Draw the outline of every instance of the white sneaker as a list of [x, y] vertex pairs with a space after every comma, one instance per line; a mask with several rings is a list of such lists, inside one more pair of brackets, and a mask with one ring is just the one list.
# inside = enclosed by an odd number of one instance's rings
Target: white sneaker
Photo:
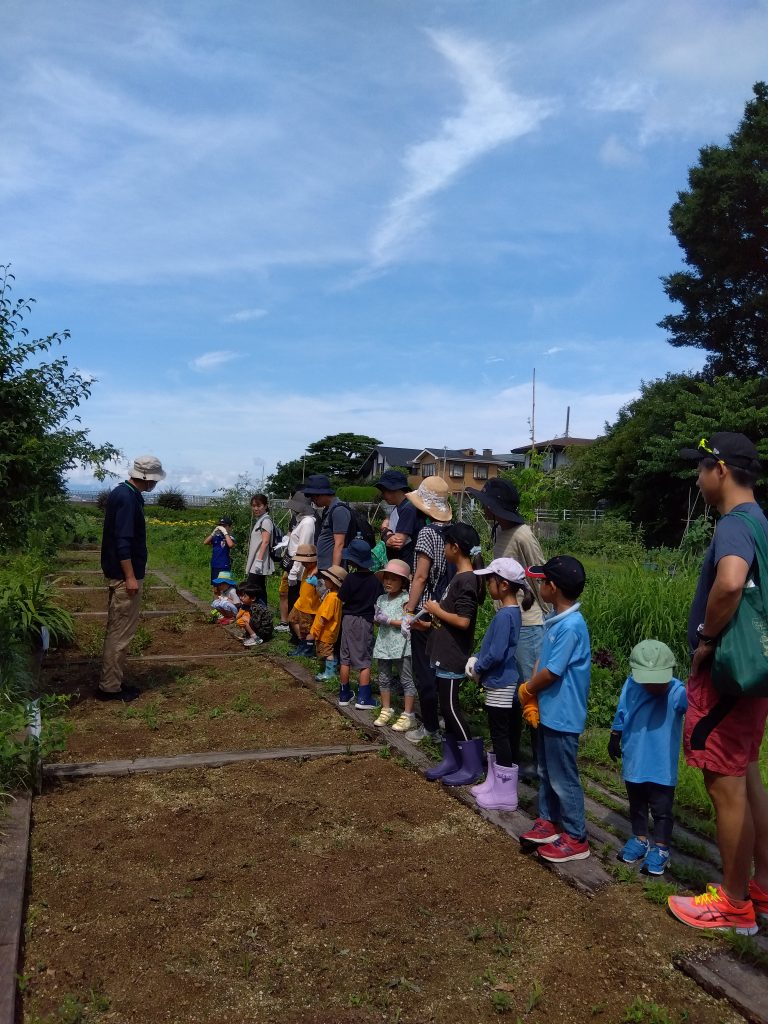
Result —
[[416, 724], [416, 717], [414, 713], [409, 713], [403, 712], [398, 719], [393, 725], [391, 730], [399, 732], [406, 732], [413, 729]]
[[395, 709], [390, 707], [391, 708], [382, 708], [379, 715], [373, 724], [376, 726], [384, 726], [388, 725], [395, 715]]
[[290, 626], [286, 623], [280, 623], [274, 626], [274, 632], [279, 632], [286, 633], [290, 631]]
[[416, 728], [406, 732], [405, 738], [409, 741], [415, 744], [420, 742], [429, 736], [429, 734], [423, 724]]
[[243, 641], [243, 647], [253, 647], [262, 644], [263, 641], [258, 637], [249, 637]]

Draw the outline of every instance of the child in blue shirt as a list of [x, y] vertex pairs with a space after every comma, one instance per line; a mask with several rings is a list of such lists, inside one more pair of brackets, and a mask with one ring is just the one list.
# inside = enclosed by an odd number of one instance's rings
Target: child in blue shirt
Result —
[[526, 579], [524, 567], [514, 559], [505, 557], [493, 560], [487, 568], [474, 570], [475, 575], [487, 576], [488, 594], [500, 605], [483, 639], [478, 655], [467, 662], [466, 673], [481, 683], [485, 692], [485, 701], [493, 752], [488, 754], [488, 770], [485, 782], [470, 789], [480, 807], [512, 811], [518, 807], [518, 769], [513, 752], [514, 738], [517, 732], [514, 711], [515, 696], [520, 678], [516, 659], [518, 640], [522, 623], [521, 605], [527, 611], [536, 599]]
[[519, 686], [518, 694], [524, 717], [532, 726], [538, 726], [539, 815], [531, 830], [521, 836], [521, 840], [541, 845], [538, 852], [543, 859], [557, 863], [587, 858], [591, 854], [586, 832], [584, 798], [577, 767], [578, 739], [586, 724], [591, 667], [590, 641], [586, 624], [579, 610], [578, 599], [584, 589], [586, 578], [583, 565], [570, 555], [552, 557], [543, 565], [528, 567], [526, 576], [541, 581], [540, 593], [542, 600], [553, 606], [554, 611], [545, 621], [545, 633], [540, 656], [530, 680]]
[[[649, 874], [662, 875], [669, 862], [669, 844], [674, 822], [672, 809], [677, 776], [684, 715], [688, 705], [685, 684], [673, 676], [675, 658], [668, 646], [659, 641], [649, 639], [636, 644], [630, 655], [630, 675], [622, 689], [607, 751], [614, 760], [623, 757], [622, 774], [628, 794], [632, 835], [618, 855], [626, 863], [643, 862], [642, 866]], [[653, 815], [655, 846], [650, 846], [648, 835], [648, 811]]]

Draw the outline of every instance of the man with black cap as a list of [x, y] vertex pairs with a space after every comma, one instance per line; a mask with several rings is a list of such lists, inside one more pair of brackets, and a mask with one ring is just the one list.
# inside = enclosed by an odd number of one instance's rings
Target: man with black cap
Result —
[[722, 930], [732, 928], [743, 934], [757, 933], [756, 913], [768, 916], [768, 793], [762, 783], [758, 758], [768, 712], [768, 697], [725, 697], [714, 689], [711, 673], [713, 656], [718, 639], [735, 614], [756, 559], [756, 531], [762, 531], [768, 541], [768, 520], [754, 498], [754, 487], [762, 469], [758, 449], [744, 434], [720, 431], [700, 441], [697, 448], [682, 450], [681, 457], [698, 463], [697, 483], [706, 503], [716, 508], [721, 517], [706, 553], [689, 616], [688, 636], [692, 654], [691, 672], [687, 688], [689, 707], [685, 720], [684, 747], [687, 764], [702, 768], [706, 788], [714, 806], [717, 824], [717, 840], [723, 864], [723, 884], [709, 886], [701, 897], [670, 896], [669, 908], [678, 919], [692, 927]]
[[147, 551], [143, 493], [151, 491], [166, 475], [158, 458], [151, 454], [136, 457], [129, 471], [129, 477], [110, 492], [105, 509], [101, 553], [101, 566], [108, 583], [108, 617], [103, 651], [101, 677], [96, 696], [103, 700], [131, 701], [140, 694], [136, 688], [123, 686], [123, 677], [128, 648], [138, 626], [141, 604], [141, 593], [148, 555]]
[[424, 516], [406, 497], [410, 489], [406, 475], [399, 470], [387, 469], [375, 485], [381, 491], [382, 499], [387, 503], [394, 506], [389, 516], [389, 529], [382, 534], [386, 546], [388, 560], [397, 558], [405, 561], [413, 570], [415, 541], [419, 531], [425, 524], [426, 520]]
[[[467, 487], [466, 492], [482, 505], [485, 517], [493, 524], [493, 558], [512, 558], [524, 566], [543, 563], [544, 557], [538, 540], [519, 512], [520, 497], [517, 487], [511, 482], [497, 477], [486, 482], [482, 490]], [[542, 599], [538, 583], [534, 580], [530, 583], [536, 600], [529, 610], [521, 610], [522, 620], [516, 655], [516, 660], [521, 679], [529, 679], [540, 654], [544, 636], [544, 617], [551, 609]], [[519, 756], [519, 739], [522, 723], [522, 714], [518, 701], [513, 708], [515, 719], [513, 739], [517, 740], [517, 749], [512, 752]], [[533, 728], [531, 734], [533, 758], [535, 765], [537, 742]]]
[[327, 475], [322, 474], [311, 474], [302, 486], [303, 492], [315, 506], [324, 510], [316, 539], [318, 570], [342, 565], [342, 552], [345, 546], [347, 532], [351, 522], [351, 512], [348, 506], [339, 501]]

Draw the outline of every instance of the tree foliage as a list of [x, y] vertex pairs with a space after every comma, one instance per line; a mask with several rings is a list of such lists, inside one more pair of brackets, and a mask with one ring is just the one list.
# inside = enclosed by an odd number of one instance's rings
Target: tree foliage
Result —
[[3, 412], [0, 422], [0, 549], [24, 544], [32, 532], [46, 530], [61, 511], [66, 492], [65, 473], [75, 466], [88, 467], [99, 480], [105, 478], [107, 462], [120, 456], [120, 451], [110, 444], [94, 446], [74, 411], [90, 394], [90, 383], [75, 371], [70, 371], [66, 357], [45, 360], [45, 354], [69, 338], [69, 331], [54, 333], [42, 339], [28, 340], [28, 330], [22, 325], [34, 300], [12, 300], [10, 294], [13, 277], [6, 267], [0, 267], [0, 406]]
[[701, 148], [699, 163], [688, 171], [689, 190], [678, 193], [678, 199], [670, 211], [670, 228], [680, 244], [689, 269], [675, 272], [662, 279], [668, 297], [682, 306], [682, 312], [668, 315], [658, 325], [669, 331], [672, 346], [695, 346], [709, 352], [706, 369], [709, 376], [733, 373], [754, 375], [768, 373], [768, 86], [760, 81], [753, 88], [755, 99], [747, 104], [742, 122], [725, 147], [712, 145]]
[[[655, 543], [678, 543], [684, 530], [690, 501], [696, 496], [695, 469], [691, 463], [680, 460], [678, 451], [684, 447], [695, 447], [700, 439], [720, 430], [740, 431], [754, 440], [764, 458], [768, 457], [768, 378], [722, 377], [709, 381], [692, 374], [668, 374], [665, 378], [641, 383], [641, 396], [622, 408], [613, 424], [606, 425], [606, 433], [592, 445], [574, 452], [571, 474], [591, 502], [604, 498], [609, 500], [613, 509], [644, 526], [646, 538]], [[699, 498], [697, 513], [703, 509]]]
[[326, 474], [337, 484], [354, 481], [363, 462], [372, 449], [383, 442], [366, 435], [345, 432], [327, 436], [308, 445], [305, 457], [292, 460], [286, 463], [278, 463], [276, 472], [267, 481], [269, 492], [279, 497], [287, 496], [300, 488], [303, 480], [312, 473]]

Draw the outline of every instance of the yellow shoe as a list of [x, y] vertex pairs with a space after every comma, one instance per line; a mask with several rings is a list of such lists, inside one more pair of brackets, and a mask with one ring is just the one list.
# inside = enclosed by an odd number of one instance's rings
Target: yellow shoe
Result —
[[391, 708], [382, 708], [378, 718], [372, 723], [376, 726], [384, 726], [388, 725], [395, 715], [395, 709], [390, 707]]

